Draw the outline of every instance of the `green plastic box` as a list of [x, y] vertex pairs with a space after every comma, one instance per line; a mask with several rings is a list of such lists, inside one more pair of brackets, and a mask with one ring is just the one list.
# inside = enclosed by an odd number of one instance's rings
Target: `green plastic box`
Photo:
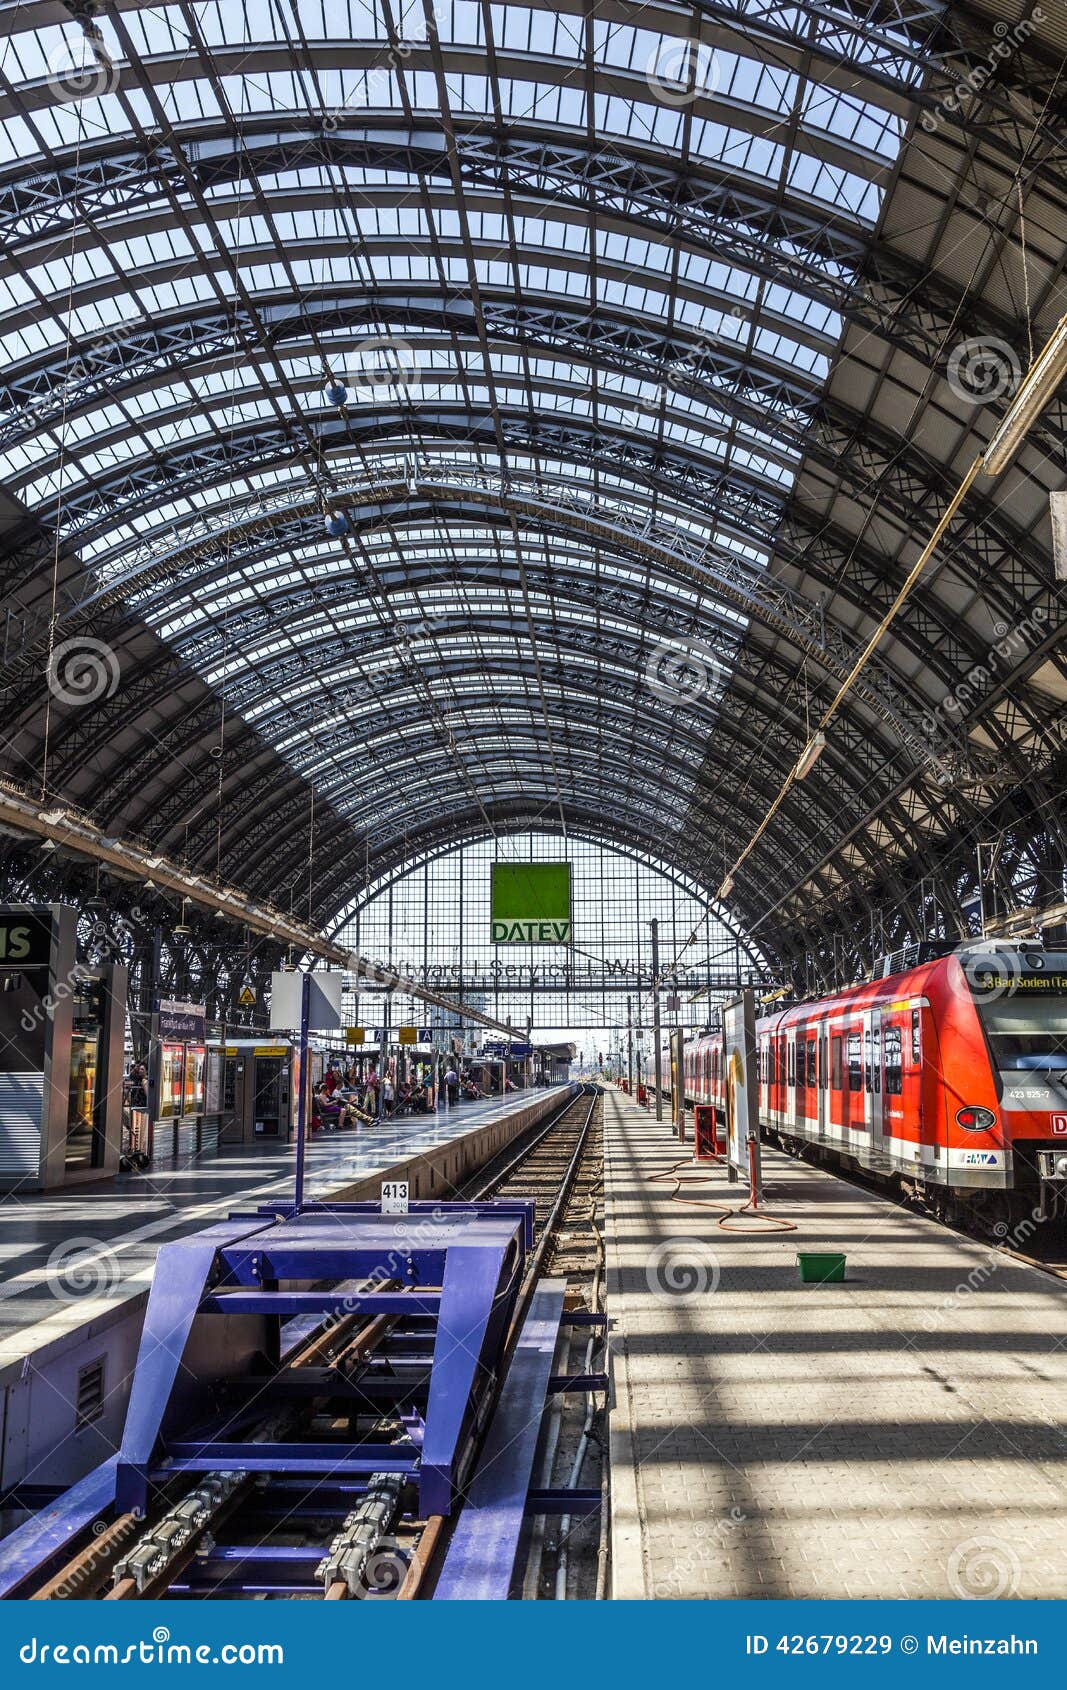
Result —
[[796, 1260], [799, 1270], [800, 1278], [803, 1283], [817, 1283], [840, 1282], [845, 1280], [846, 1257], [844, 1253], [828, 1252], [798, 1252]]

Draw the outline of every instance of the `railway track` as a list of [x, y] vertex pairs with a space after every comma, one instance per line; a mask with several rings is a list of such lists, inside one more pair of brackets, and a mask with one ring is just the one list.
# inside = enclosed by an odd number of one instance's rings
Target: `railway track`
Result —
[[[102, 1525], [46, 1583], [29, 1594], [38, 1599], [215, 1599], [236, 1595], [272, 1600], [412, 1599], [428, 1592], [458, 1516], [411, 1519], [409, 1482], [399, 1475], [375, 1474], [366, 1487], [283, 1474], [213, 1473], [162, 1488], [142, 1521], [126, 1515]], [[588, 1086], [535, 1132], [476, 1175], [460, 1194], [464, 1199], [534, 1198], [534, 1234], [504, 1354], [509, 1358], [536, 1287], [568, 1226], [567, 1251], [584, 1232], [589, 1250], [566, 1263], [570, 1307], [595, 1306], [601, 1287], [590, 1198], [599, 1175], [583, 1172], [602, 1107], [599, 1091]], [[307, 1432], [336, 1430], [339, 1414], [350, 1432], [389, 1438], [391, 1426], [373, 1413], [375, 1368], [412, 1364], [389, 1357], [396, 1316], [349, 1316], [322, 1323], [291, 1347], [271, 1380], [272, 1416], [245, 1434], [250, 1447]], [[583, 1578], [583, 1562], [569, 1555], [569, 1521], [553, 1534], [531, 1533], [538, 1561], [564, 1595]], [[566, 1455], [574, 1418], [573, 1401], [562, 1410], [554, 1448]], [[298, 1394], [296, 1373], [323, 1381], [319, 1397]], [[579, 1476], [598, 1437], [586, 1427]], [[278, 1414], [279, 1381], [284, 1402], [286, 1381], [291, 1380], [292, 1406]]]

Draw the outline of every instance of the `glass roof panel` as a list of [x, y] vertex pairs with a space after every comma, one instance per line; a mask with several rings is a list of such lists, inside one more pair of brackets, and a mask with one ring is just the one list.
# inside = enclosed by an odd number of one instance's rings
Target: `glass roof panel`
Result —
[[[439, 744], [483, 736], [473, 763], [497, 795], [552, 788], [546, 735], [572, 788], [603, 748], [675, 729], [706, 742], [718, 695], [665, 708], [642, 683], [642, 661], [665, 628], [709, 630], [726, 679], [748, 621], [715, 590], [716, 570], [763, 572], [846, 321], [843, 265], [797, 245], [762, 213], [785, 206], [872, 230], [902, 135], [899, 101], [882, 103], [866, 62], [904, 86], [915, 71], [884, 30], [876, 49], [841, 15], [743, 0], [760, 29], [744, 49], [687, 44], [690, 15], [655, 3], [621, 19], [496, 0], [440, 0], [434, 15], [446, 68], [438, 82], [421, 0], [289, 0], [290, 9], [203, 0], [194, 7], [132, 4], [95, 20], [120, 75], [96, 61], [76, 21], [36, 29], [14, 8], [0, 13], [2, 68], [18, 96], [0, 107], [0, 163], [20, 160], [46, 199], [64, 185], [53, 165], [150, 146], [153, 169], [86, 215], [53, 198], [44, 234], [25, 213], [0, 280], [0, 363], [16, 373], [4, 433], [0, 472], [31, 508], [54, 509], [102, 586], [118, 590], [296, 765], [344, 793], [346, 737], [436, 735]], [[642, 196], [601, 185], [594, 221], [583, 154], [588, 136], [645, 160]], [[726, 185], [705, 224], [678, 234], [677, 180]], [[372, 491], [384, 508], [369, 534], [329, 538], [323, 512], [368, 505]], [[488, 119], [530, 174], [512, 178], [485, 161]], [[71, 99], [55, 69], [62, 59], [101, 72], [87, 98]], [[418, 113], [416, 145], [441, 145], [439, 169], [414, 169], [406, 143], [408, 110]], [[256, 175], [256, 136], [304, 136]], [[684, 814], [690, 782], [640, 801]], [[640, 542], [656, 530], [680, 560], [667, 569]], [[375, 702], [343, 693], [352, 678], [351, 645]], [[454, 129], [462, 192], [455, 193], [442, 140]], [[477, 510], [504, 483], [512, 503], [484, 520]], [[549, 140], [554, 166], [539, 181], [532, 150]], [[725, 224], [726, 192], [755, 208]], [[350, 388], [343, 413], [323, 390], [338, 381]], [[584, 536], [562, 520], [575, 507], [590, 520]], [[526, 615], [533, 617], [541, 674], [534, 674]], [[218, 632], [227, 618], [246, 632], [228, 645]], [[235, 129], [250, 143], [224, 157]], [[160, 107], [177, 132], [159, 137]], [[390, 18], [407, 48], [390, 49]], [[655, 192], [661, 161], [675, 173]], [[842, 92], [839, 65], [857, 66]]]

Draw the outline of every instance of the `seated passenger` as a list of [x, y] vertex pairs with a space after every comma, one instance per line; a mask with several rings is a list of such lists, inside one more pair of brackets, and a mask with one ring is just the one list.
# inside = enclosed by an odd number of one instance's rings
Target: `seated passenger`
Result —
[[332, 1095], [329, 1089], [324, 1084], [318, 1088], [318, 1112], [323, 1130], [334, 1130], [341, 1124], [342, 1106], [340, 1099]]

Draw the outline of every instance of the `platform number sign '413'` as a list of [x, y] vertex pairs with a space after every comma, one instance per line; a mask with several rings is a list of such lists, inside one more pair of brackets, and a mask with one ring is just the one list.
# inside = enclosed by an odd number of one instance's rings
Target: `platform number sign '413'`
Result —
[[409, 1185], [407, 1181], [384, 1181], [381, 1187], [381, 1213], [403, 1215], [409, 1212]]
[[535, 944], [566, 945], [572, 942], [571, 864], [567, 862], [498, 862], [491, 864], [491, 891], [490, 902], [491, 942], [495, 944]]

